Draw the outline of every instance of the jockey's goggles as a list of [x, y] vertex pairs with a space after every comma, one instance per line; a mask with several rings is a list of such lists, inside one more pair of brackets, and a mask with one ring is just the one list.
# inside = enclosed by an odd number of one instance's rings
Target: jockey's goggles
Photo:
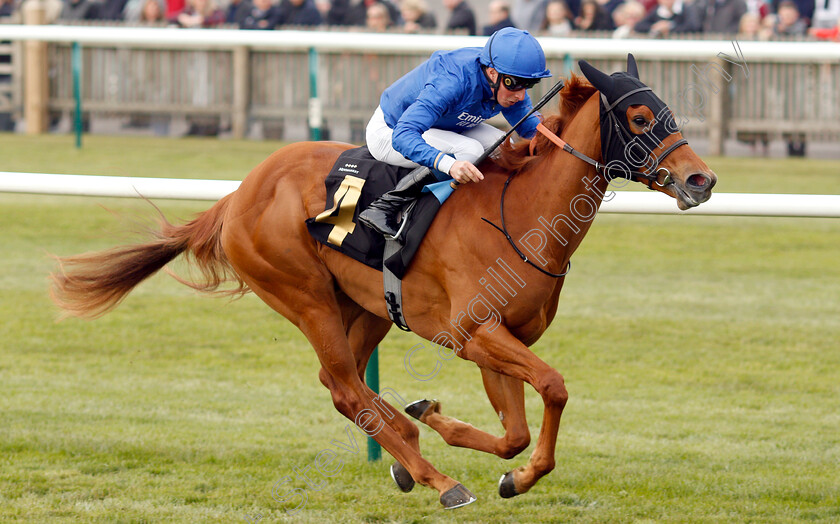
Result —
[[525, 89], [529, 89], [535, 86], [540, 80], [540, 78], [524, 78], [511, 75], [501, 74], [502, 78], [502, 85], [509, 91], [519, 91]]

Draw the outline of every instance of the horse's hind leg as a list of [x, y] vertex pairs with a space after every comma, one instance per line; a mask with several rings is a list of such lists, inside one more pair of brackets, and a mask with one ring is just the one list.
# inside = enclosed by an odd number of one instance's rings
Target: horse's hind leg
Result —
[[[366, 369], [372, 352], [390, 330], [391, 322], [374, 315], [360, 307], [345, 296], [337, 294], [344, 316], [343, 320], [349, 344], [355, 356], [358, 374], [365, 381]], [[368, 394], [376, 405], [380, 417], [398, 433], [411, 448], [420, 453], [419, 440], [419, 430], [416, 425], [401, 413], [401, 408], [407, 403], [395, 390], [385, 387], [377, 394], [368, 388]], [[416, 483], [406, 468], [397, 461], [392, 464], [390, 470], [391, 476], [401, 491], [410, 492]], [[330, 375], [322, 368], [318, 378], [329, 388]], [[398, 402], [399, 409], [388, 404], [388, 397]]]
[[475, 496], [455, 480], [439, 472], [413, 448], [388, 424], [379, 419], [377, 403], [373, 402], [372, 394], [359, 377], [356, 361], [345, 334], [338, 305], [333, 295], [329, 301], [326, 296], [316, 303], [300, 304], [302, 312], [299, 327], [315, 349], [322, 366], [321, 377], [329, 389], [336, 409], [352, 421], [375, 440], [404, 466], [414, 480], [437, 490], [440, 494], [440, 502], [447, 508], [459, 507], [475, 500]]
[[498, 437], [482, 431], [467, 423], [440, 413], [440, 405], [436, 403], [427, 405], [419, 419], [440, 434], [449, 445], [463, 447], [494, 454], [505, 459], [513, 458], [530, 444], [530, 436], [525, 415], [523, 382], [518, 379], [506, 376], [488, 369], [481, 369], [484, 386], [489, 399], [505, 430], [504, 436]]
[[[343, 314], [343, 321], [348, 342], [356, 360], [357, 371], [361, 380], [365, 382], [365, 373], [371, 354], [376, 347], [384, 338], [392, 326], [391, 322], [381, 318], [365, 310], [340, 293], [337, 297]], [[374, 401], [381, 418], [402, 436], [403, 440], [419, 453], [419, 428], [405, 416], [401, 412], [404, 405], [395, 408], [387, 402], [388, 397], [404, 404], [406, 402], [393, 389], [385, 388], [378, 394], [367, 388], [369, 397]], [[319, 375], [323, 382], [326, 378], [326, 372], [322, 367], [322, 371]]]
[[[364, 384], [359, 371], [369, 356], [369, 350], [358, 359], [351, 348], [342, 318], [342, 310], [335, 293], [331, 276], [327, 273], [315, 273], [313, 268], [317, 261], [311, 261], [309, 267], [299, 256], [295, 261], [300, 266], [293, 271], [282, 271], [265, 263], [265, 259], [240, 257], [231, 262], [251, 290], [270, 306], [294, 323], [307, 338], [315, 351], [322, 366], [319, 376], [329, 390], [336, 409], [376, 440], [381, 446], [404, 466], [415, 481], [437, 490], [440, 494], [440, 502], [447, 508], [458, 507], [474, 501], [475, 497], [463, 486], [453, 479], [439, 472], [389, 424], [379, 424], [379, 402], [374, 402], [375, 394]], [[259, 279], [252, 277], [252, 273], [259, 274]], [[226, 246], [226, 251], [233, 251]]]

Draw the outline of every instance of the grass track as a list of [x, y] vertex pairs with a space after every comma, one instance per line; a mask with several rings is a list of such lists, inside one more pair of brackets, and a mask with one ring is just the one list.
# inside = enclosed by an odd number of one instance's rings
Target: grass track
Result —
[[[0, 447], [0, 522], [240, 522], [259, 513], [263, 522], [831, 522], [840, 521], [840, 350], [840, 220], [601, 215], [575, 257], [554, 324], [533, 349], [565, 375], [571, 396], [561, 427], [556, 469], [525, 496], [503, 501], [494, 493], [499, 474], [523, 462], [532, 448], [511, 462], [446, 445], [426, 427], [420, 428], [424, 454], [442, 471], [460, 480], [478, 495], [479, 502], [453, 512], [440, 511], [435, 492], [420, 488], [405, 496], [397, 492], [387, 474], [388, 459], [377, 465], [364, 462], [364, 442], [356, 432], [358, 456], [341, 450], [342, 470], [315, 491], [296, 478], [291, 485], [308, 494], [304, 509], [292, 516], [271, 495], [277, 481], [313, 464], [319, 452], [346, 438], [346, 421], [332, 408], [327, 391], [317, 382], [317, 360], [303, 337], [252, 295], [234, 303], [200, 297], [162, 274], [141, 285], [116, 311], [94, 322], [53, 322], [56, 314], [47, 297], [48, 252], [64, 255], [108, 247], [124, 241], [126, 224], [97, 206], [101, 204], [121, 215], [151, 216], [148, 204], [130, 200], [0, 195]], [[30, 138], [1, 135], [0, 170], [239, 179], [278, 145], [269, 143], [91, 137], [82, 152], [73, 151], [69, 137]], [[446, 412], [497, 434], [499, 429], [472, 363], [448, 361], [432, 382], [415, 382], [403, 369], [402, 357], [419, 339], [395, 331], [381, 351], [381, 382], [409, 400], [428, 396], [442, 399]], [[723, 191], [837, 193], [840, 163], [711, 158]], [[187, 217], [208, 207], [208, 203], [157, 202], [169, 217]], [[542, 410], [538, 396], [527, 391], [528, 418], [535, 438]], [[416, 369], [435, 364], [421, 353]]]

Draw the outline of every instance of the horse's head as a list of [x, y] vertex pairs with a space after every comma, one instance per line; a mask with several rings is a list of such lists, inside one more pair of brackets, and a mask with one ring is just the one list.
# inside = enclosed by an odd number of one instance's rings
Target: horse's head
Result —
[[606, 173], [611, 177], [623, 177], [641, 181], [652, 188], [676, 198], [679, 208], [683, 210], [696, 206], [709, 199], [717, 178], [712, 171], [687, 144], [681, 133], [670, 108], [640, 81], [634, 56], [628, 54], [627, 71], [607, 75], [584, 61], [579, 62], [582, 73], [601, 94], [601, 123], [602, 162], [607, 165]]

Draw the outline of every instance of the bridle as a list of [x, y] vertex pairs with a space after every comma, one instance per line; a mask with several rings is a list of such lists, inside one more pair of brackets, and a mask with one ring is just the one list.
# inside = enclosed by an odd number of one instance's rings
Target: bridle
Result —
[[[611, 159], [605, 164], [597, 161], [575, 149], [542, 124], [538, 124], [537, 131], [544, 135], [547, 139], [567, 152], [593, 166], [600, 174], [605, 175], [608, 180], [615, 178], [624, 178], [645, 184], [649, 189], [655, 190], [654, 184], [660, 187], [665, 187], [673, 183], [670, 171], [666, 168], [659, 168], [662, 161], [675, 150], [688, 143], [686, 139], [679, 139], [663, 151], [659, 156], [651, 155], [653, 161], [651, 166], [645, 171], [630, 169], [620, 159]], [[603, 113], [600, 126], [607, 125], [607, 139], [602, 145], [602, 155], [611, 150], [613, 141], [619, 139], [622, 151], [633, 139], [629, 131], [622, 126], [619, 119], [615, 113], [616, 106], [628, 97], [641, 92], [652, 91], [650, 87], [645, 86], [627, 92], [611, 104], [607, 100], [603, 93], [600, 94]], [[660, 171], [665, 171], [665, 176], [662, 182], [658, 182]], [[534, 154], [535, 141], [531, 141], [531, 154]], [[613, 175], [616, 171], [620, 175]], [[613, 164], [618, 163], [621, 167]]]
[[[687, 144], [687, 140], [683, 138], [673, 143], [658, 156], [650, 154], [654, 163], [645, 171], [623, 169], [609, 166], [618, 159], [612, 159], [605, 165], [598, 162], [568, 146], [573, 155], [594, 166], [599, 173], [604, 174], [608, 179], [617, 178], [611, 175], [611, 171], [619, 171], [624, 175], [618, 178], [627, 178], [633, 181], [644, 183], [650, 189], [655, 191], [654, 184], [664, 187], [673, 183], [670, 171], [666, 168], [658, 167], [664, 159], [679, 147]], [[601, 127], [605, 124], [604, 119], [607, 119], [608, 131], [606, 143], [602, 145], [602, 153], [611, 150], [612, 142], [616, 137], [620, 142], [623, 151], [633, 138], [629, 131], [622, 126], [615, 112], [617, 105], [627, 98], [640, 92], [653, 91], [650, 87], [644, 86], [625, 93], [610, 105], [604, 93], [600, 93], [603, 112]], [[553, 142], [552, 136], [561, 140], [543, 126], [542, 133]], [[660, 184], [659, 180], [659, 171], [665, 171], [665, 177]], [[545, 131], [551, 134], [550, 137]]]
[[[683, 139], [678, 140], [665, 149], [658, 157], [651, 154], [653, 162], [648, 171], [631, 170], [619, 160], [611, 159], [605, 164], [600, 162], [577, 150], [540, 123], [536, 130], [564, 151], [591, 165], [608, 180], [615, 178], [624, 178], [642, 183], [651, 190], [655, 190], [654, 184], [660, 187], [665, 187], [674, 183], [669, 169], [658, 167], [664, 159], [679, 147], [687, 144], [687, 140]], [[606, 143], [602, 144], [602, 155], [611, 150], [612, 140], [619, 139], [623, 150], [632, 139], [630, 132], [623, 127], [615, 113], [616, 106], [628, 97], [641, 92], [652, 91], [650, 87], [645, 86], [629, 91], [610, 104], [602, 92], [601, 99], [604, 118], [600, 119], [600, 125], [609, 125]], [[508, 232], [505, 221], [504, 206], [505, 196], [509, 186], [516, 174], [512, 173], [505, 182], [500, 201], [500, 211], [501, 227], [485, 218], [481, 218], [486, 222], [504, 234], [509, 243], [521, 259], [545, 275], [555, 278], [561, 278], [569, 273], [571, 264], [568, 260], [565, 272], [559, 273], [549, 272], [531, 261], [519, 248]], [[534, 155], [535, 141], [531, 140], [530, 155]], [[666, 173], [663, 181], [659, 183], [659, 174], [662, 170]], [[611, 174], [614, 170], [620, 172], [620, 176]], [[618, 162], [622, 167], [612, 165], [614, 161]]]

